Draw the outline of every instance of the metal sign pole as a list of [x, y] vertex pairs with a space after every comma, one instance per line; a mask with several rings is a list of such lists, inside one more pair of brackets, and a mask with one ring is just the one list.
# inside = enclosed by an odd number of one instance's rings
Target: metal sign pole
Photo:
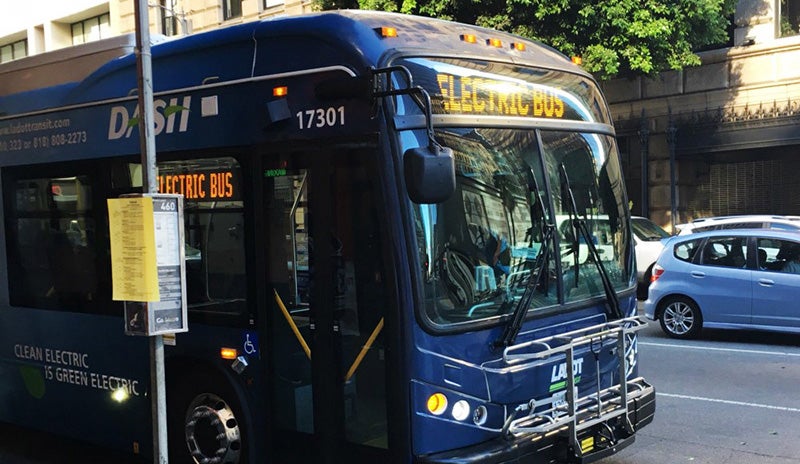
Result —
[[[156, 156], [153, 111], [154, 112], [150, 45], [149, 22], [147, 0], [136, 0], [135, 5], [136, 29], [136, 44], [138, 87], [139, 124], [142, 165], [143, 193], [157, 193], [156, 174]], [[151, 373], [151, 401], [153, 428], [154, 464], [168, 464], [168, 456], [164, 356], [163, 335], [149, 336]]]

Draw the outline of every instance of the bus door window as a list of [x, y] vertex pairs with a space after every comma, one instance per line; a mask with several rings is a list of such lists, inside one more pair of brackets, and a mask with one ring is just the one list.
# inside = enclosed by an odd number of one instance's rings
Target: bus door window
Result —
[[272, 334], [273, 358], [273, 418], [278, 429], [308, 433], [314, 433], [313, 412], [313, 394], [311, 378], [311, 322], [309, 309], [311, 278], [310, 272], [312, 244], [308, 234], [309, 217], [308, 192], [308, 171], [304, 169], [289, 170], [281, 169], [265, 169], [265, 212], [267, 232], [267, 259], [269, 287], [268, 294], [276, 300], [269, 317]]
[[[332, 168], [328, 161], [310, 169], [265, 169], [266, 226], [268, 231], [268, 276], [271, 296], [276, 300], [270, 318], [272, 327], [274, 379], [274, 419], [279, 429], [341, 438], [351, 443], [382, 449], [387, 446], [385, 363], [383, 336], [385, 297], [374, 180], [364, 165], [366, 156], [353, 153], [334, 158], [336, 164]], [[322, 405], [313, 401], [322, 397], [333, 400]], [[320, 416], [326, 418], [325, 424], [315, 423]]]
[[386, 408], [386, 368], [384, 342], [386, 299], [378, 214], [375, 176], [368, 167], [371, 153], [351, 152], [339, 159], [333, 174], [330, 197], [333, 201], [333, 233], [341, 247], [335, 251], [333, 266], [336, 281], [335, 318], [340, 328], [341, 354], [339, 365], [339, 375], [343, 385], [342, 405], [344, 412], [345, 439], [349, 442], [376, 448], [388, 447]]

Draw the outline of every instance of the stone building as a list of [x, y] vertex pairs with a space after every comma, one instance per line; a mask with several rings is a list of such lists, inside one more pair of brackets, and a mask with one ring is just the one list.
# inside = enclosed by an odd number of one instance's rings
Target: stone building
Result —
[[[736, 11], [730, 46], [700, 53], [702, 66], [664, 73], [655, 78], [618, 79], [603, 83], [617, 128], [633, 214], [648, 216], [666, 228], [700, 216], [757, 213], [800, 215], [800, 84], [800, 36], [798, 32], [800, 0], [740, 0]], [[26, 10], [0, 16], [0, 63], [89, 41], [133, 32], [135, 27], [134, 0], [28, 0]], [[152, 32], [166, 35], [187, 34], [252, 20], [312, 11], [312, 0], [150, 0], [149, 14]]]
[[664, 73], [655, 78], [618, 79], [603, 83], [617, 130], [626, 173], [628, 192], [634, 214], [647, 216], [667, 228], [702, 216], [738, 214], [773, 214], [800, 215], [800, 53], [800, 36], [798, 32], [799, 1], [775, 0], [741, 0], [736, 10], [732, 46], [699, 53], [702, 66]]

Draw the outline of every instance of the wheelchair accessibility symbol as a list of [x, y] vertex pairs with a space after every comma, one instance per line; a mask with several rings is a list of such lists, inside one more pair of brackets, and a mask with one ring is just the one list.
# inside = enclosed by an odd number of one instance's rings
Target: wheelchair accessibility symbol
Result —
[[246, 332], [244, 337], [243, 344], [243, 351], [248, 355], [253, 355], [257, 353], [258, 349], [258, 337], [256, 333]]

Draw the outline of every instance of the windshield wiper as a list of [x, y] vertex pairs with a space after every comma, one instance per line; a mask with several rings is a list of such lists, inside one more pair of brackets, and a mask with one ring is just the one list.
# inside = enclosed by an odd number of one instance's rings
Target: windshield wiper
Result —
[[[536, 217], [538, 212], [541, 218], [540, 225], [540, 235], [542, 239], [542, 244], [537, 255], [535, 264], [529, 276], [524, 290], [513, 311], [512, 316], [506, 326], [500, 338], [492, 344], [496, 347], [505, 347], [513, 344], [521, 328], [532, 298], [546, 273], [548, 267], [550, 251], [550, 244], [556, 227], [547, 221], [547, 217], [543, 199], [540, 192], [534, 173], [529, 169], [528, 176], [529, 191], [536, 193], [536, 202], [530, 206], [531, 219]], [[539, 211], [535, 211], [538, 204]]]
[[[593, 241], [590, 233], [586, 224], [585, 218], [580, 218], [574, 196], [564, 164], [559, 165], [559, 173], [562, 190], [566, 195], [566, 205], [570, 219], [573, 223], [574, 230], [578, 230], [583, 238], [589, 251], [591, 259], [595, 264], [598, 270], [608, 302], [608, 316], [612, 319], [619, 319], [623, 317], [618, 298], [614, 289], [607, 271], [601, 261], [599, 253]], [[576, 257], [576, 264], [579, 251], [577, 244], [574, 250]], [[576, 266], [576, 286], [578, 282], [578, 271]], [[574, 242], [578, 242], [576, 236]], [[573, 231], [573, 236], [577, 235]]]

